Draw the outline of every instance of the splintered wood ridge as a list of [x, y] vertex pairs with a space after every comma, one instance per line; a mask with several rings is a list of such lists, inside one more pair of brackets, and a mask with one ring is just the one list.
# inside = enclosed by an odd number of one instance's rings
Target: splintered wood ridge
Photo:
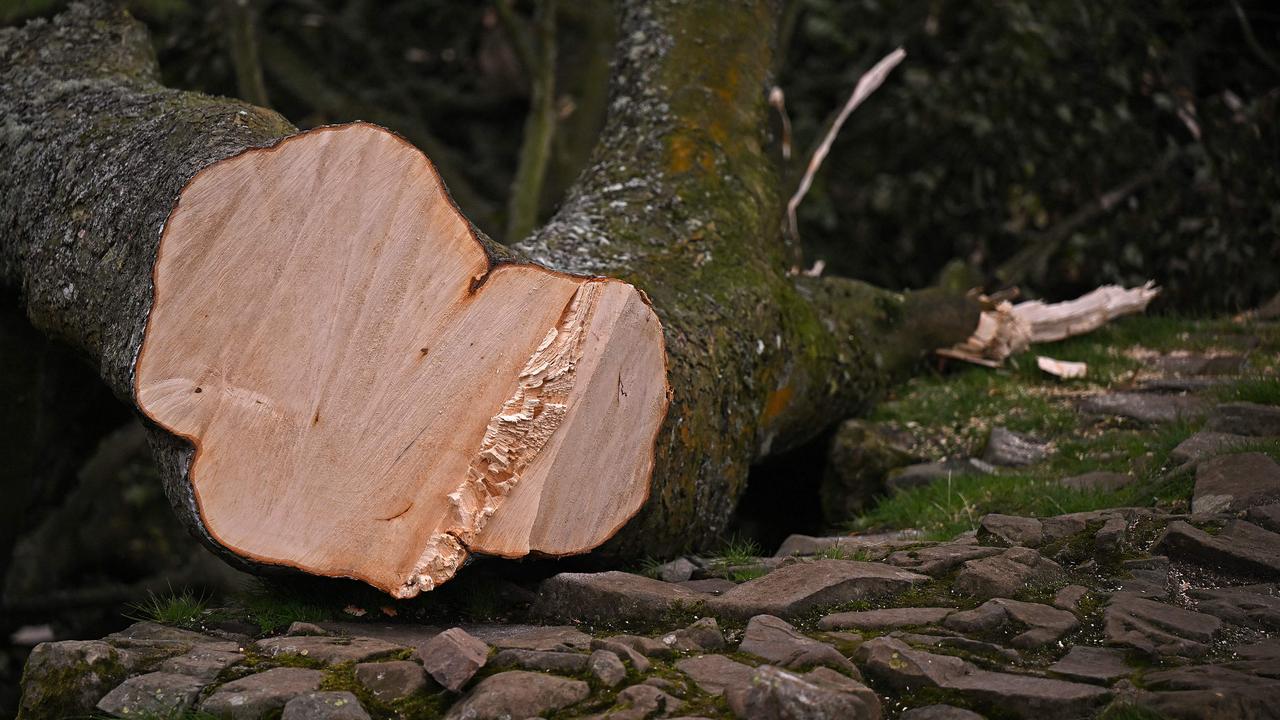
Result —
[[159, 426], [190, 441], [196, 450], [188, 470], [192, 501], [211, 542], [251, 562], [292, 567], [314, 574], [356, 578], [401, 598], [434, 588], [452, 576], [471, 553], [512, 557], [582, 553], [607, 540], [638, 511], [648, 495], [655, 443], [669, 403], [662, 325], [641, 292], [622, 281], [558, 273], [536, 265], [496, 262], [451, 201], [424, 155], [383, 129], [361, 124], [315, 130], [211, 165], [191, 179], [166, 223], [154, 269], [154, 297], [135, 371], [136, 404]]
[[463, 483], [448, 496], [454, 514], [452, 527], [431, 537], [413, 572], [396, 596], [409, 597], [428, 590], [453, 576], [468, 554], [467, 548], [511, 490], [520, 482], [522, 474], [560, 426], [570, 408], [568, 402], [576, 377], [576, 367], [582, 355], [584, 342], [601, 288], [599, 282], [586, 282], [576, 290], [559, 319], [525, 364], [518, 377], [516, 390], [488, 423], [480, 448], [469, 466]]

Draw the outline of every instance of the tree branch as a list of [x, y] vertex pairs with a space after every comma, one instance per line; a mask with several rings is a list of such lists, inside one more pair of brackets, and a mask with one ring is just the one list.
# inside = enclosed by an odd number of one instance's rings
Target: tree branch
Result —
[[259, 107], [271, 107], [264, 81], [259, 54], [257, 31], [257, 10], [254, 0], [222, 0], [227, 26], [227, 36], [236, 73], [238, 92], [241, 98]]
[[556, 0], [540, 0], [535, 18], [537, 53], [532, 66], [528, 66], [531, 82], [530, 110], [525, 123], [523, 141], [508, 207], [507, 242], [514, 242], [527, 236], [534, 229], [556, 128], [555, 102], [556, 30]]

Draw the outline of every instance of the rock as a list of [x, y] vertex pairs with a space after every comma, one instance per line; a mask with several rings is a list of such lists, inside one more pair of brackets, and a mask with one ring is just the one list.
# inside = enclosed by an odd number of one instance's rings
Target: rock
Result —
[[884, 494], [886, 477], [891, 470], [921, 460], [911, 449], [910, 435], [895, 432], [881, 424], [859, 419], [852, 419], [841, 423], [833, 436], [820, 488], [820, 498], [823, 517], [828, 523], [833, 524], [846, 520], [860, 511], [877, 496]]
[[652, 665], [646, 657], [626, 644], [609, 639], [594, 639], [591, 644], [592, 650], [606, 650], [614, 654], [621, 660], [627, 660], [638, 673], [647, 673]]
[[1207, 403], [1203, 398], [1193, 395], [1121, 392], [1112, 394], [1091, 396], [1082, 400], [1079, 406], [1082, 412], [1094, 415], [1106, 415], [1122, 417], [1149, 424], [1170, 423], [1183, 419], [1189, 420], [1202, 417], [1207, 409]]
[[424, 669], [413, 661], [388, 661], [384, 662], [361, 663], [354, 666], [356, 681], [378, 700], [386, 702], [392, 702], [426, 692], [435, 685], [428, 677]]
[[1063, 581], [1065, 574], [1061, 567], [1029, 548], [1013, 547], [1000, 555], [965, 562], [957, 576], [953, 587], [956, 592], [980, 598], [1010, 597], [1021, 589], [1048, 586]]
[[934, 577], [938, 577], [949, 572], [966, 561], [1001, 554], [1001, 548], [955, 543], [947, 543], [920, 548], [896, 551], [887, 557], [886, 562]]
[[899, 715], [899, 720], [984, 720], [983, 716], [969, 710], [964, 709], [949, 705], [936, 704], [908, 710]]
[[96, 706], [98, 710], [117, 717], [144, 715], [167, 717], [181, 714], [191, 709], [206, 683], [190, 676], [161, 672], [154, 672], [130, 678], [115, 688], [99, 701]]
[[836, 550], [842, 551], [850, 555], [872, 548], [890, 547], [894, 544], [916, 542], [922, 534], [918, 531], [909, 529], [868, 535], [850, 535], [818, 537], [798, 534], [793, 534], [787, 537], [777, 551], [774, 557], [810, 556]]
[[684, 703], [657, 687], [644, 684], [630, 686], [617, 694], [618, 705], [606, 713], [605, 717], [609, 720], [646, 720], [657, 717], [667, 717], [680, 711]]
[[[879, 720], [880, 714], [879, 700], [868, 689], [867, 693], [875, 705], [869, 707], [866, 694], [859, 696], [774, 667], [764, 666], [757, 670], [745, 700], [745, 717], [761, 720]], [[838, 676], [850, 683], [854, 681]]]
[[891, 494], [912, 488], [926, 486], [938, 481], [944, 481], [968, 475], [986, 475], [995, 473], [995, 467], [978, 459], [966, 458], [910, 465], [890, 472], [885, 482], [886, 489]]
[[211, 715], [232, 720], [257, 720], [275, 710], [282, 710], [288, 701], [301, 694], [317, 691], [324, 676], [320, 670], [282, 667], [269, 670], [226, 683], [217, 689], [201, 703], [200, 710]]
[[572, 626], [514, 625], [468, 625], [463, 628], [473, 636], [498, 649], [514, 649], [557, 652], [565, 652], [590, 649], [592, 641], [591, 636]]
[[[646, 657], [668, 659], [675, 657], [676, 651], [663, 640], [640, 636], [623, 634], [612, 636], [607, 639], [626, 645]], [[723, 636], [716, 627], [715, 632], [723, 644]], [[714, 620], [706, 617], [710, 622], [714, 624]]]
[[1144, 691], [1139, 696], [1142, 705], [1170, 717], [1189, 718], [1231, 718], [1235, 720], [1270, 720], [1277, 717], [1276, 699], [1280, 697], [1280, 681], [1239, 672], [1220, 665], [1205, 665], [1150, 672], [1143, 676]]
[[1280, 436], [1280, 406], [1265, 405], [1247, 402], [1235, 402], [1217, 405], [1203, 429], [1210, 431], [1239, 435], [1258, 437]]
[[1142, 597], [1156, 599], [1167, 598], [1169, 593], [1169, 578], [1170, 566], [1168, 558], [1163, 555], [1144, 558], [1137, 558], [1124, 561], [1121, 566], [1128, 572], [1123, 578], [1121, 590]]
[[705, 578], [707, 579], [691, 580], [677, 584], [687, 590], [697, 593], [702, 593], [710, 595], [719, 595], [737, 586], [737, 583], [725, 578]]
[[852, 663], [833, 647], [805, 636], [780, 618], [768, 615], [759, 615], [752, 618], [746, 628], [739, 650], [788, 669], [801, 670], [816, 666], [825, 666], [851, 674], [857, 672]]
[[1000, 598], [995, 598], [972, 610], [956, 612], [949, 615], [943, 624], [948, 628], [967, 633], [990, 633], [1011, 626], [1027, 628], [1009, 641], [1013, 647], [1025, 649], [1032, 648], [1056, 641], [1080, 625], [1072, 613], [1045, 605]]
[[941, 622], [955, 610], [947, 608], [888, 608], [863, 611], [846, 612], [827, 615], [819, 621], [818, 628], [822, 630], [853, 629], [874, 631], [936, 624]]
[[702, 618], [686, 628], [677, 630], [662, 637], [661, 642], [668, 647], [676, 651], [690, 653], [711, 652], [723, 649], [727, 645], [723, 634], [714, 618]]
[[1142, 598], [1132, 593], [1119, 592], [1114, 594], [1104, 610], [1104, 631], [1107, 645], [1129, 647], [1151, 655], [1178, 655], [1197, 658], [1209, 650], [1208, 644], [1223, 625], [1217, 617]]
[[1270, 531], [1280, 533], [1280, 504], [1270, 504], [1251, 507], [1246, 514], [1246, 519], [1253, 523]]
[[497, 667], [517, 667], [522, 669], [567, 674], [577, 674], [587, 671], [587, 656], [579, 653], [511, 649], [499, 651], [490, 659], [488, 664]]
[[1241, 511], [1257, 505], [1264, 505], [1280, 501], [1280, 465], [1265, 454], [1254, 452], [1217, 456], [1198, 464], [1192, 504], [1192, 512], [1206, 514]]
[[1196, 606], [1198, 611], [1212, 615], [1232, 624], [1251, 628], [1267, 630], [1280, 630], [1280, 597], [1276, 596], [1276, 585], [1262, 585], [1199, 589], [1190, 589], [1187, 594], [1197, 601]]
[[285, 634], [291, 636], [327, 636], [332, 633], [320, 626], [313, 623], [301, 621], [294, 621], [289, 626]]
[[32, 719], [72, 717], [92, 713], [97, 703], [112, 688], [124, 681], [127, 673], [120, 651], [103, 641], [61, 641], [41, 643], [35, 647], [28, 658], [21, 680], [22, 692], [19, 708], [21, 717]]
[[297, 696], [287, 702], [283, 710], [282, 720], [370, 720], [370, 716], [360, 704], [355, 695], [345, 691], [330, 691], [328, 692], [312, 692]]
[[884, 564], [837, 560], [819, 560], [782, 567], [764, 576], [747, 582], [708, 602], [708, 607], [727, 616], [744, 619], [761, 613], [784, 617], [793, 617], [818, 608], [859, 600], [867, 600], [902, 591], [914, 584], [927, 581], [928, 577]]
[[1170, 458], [1179, 463], [1194, 462], [1227, 452], [1236, 447], [1252, 442], [1252, 438], [1240, 435], [1203, 430], [1190, 436], [1177, 445], [1170, 453]]
[[951, 691], [972, 702], [993, 704], [1010, 716], [1020, 718], [1068, 718], [1092, 716], [1094, 712], [1111, 694], [1105, 689], [1079, 683], [981, 670], [960, 658], [933, 654], [911, 648], [899, 640], [888, 637], [879, 637], [864, 643], [855, 658], [868, 674], [899, 690], [916, 690], [922, 687], [933, 687]]
[[1112, 516], [1105, 521], [1102, 527], [1097, 530], [1094, 537], [1094, 549], [1100, 553], [1111, 553], [1118, 552], [1127, 535], [1129, 525], [1123, 516]]
[[1218, 535], [1211, 535], [1183, 521], [1171, 522], [1153, 547], [1154, 551], [1163, 552], [1172, 559], [1186, 560], [1207, 566], [1220, 572], [1250, 575], [1266, 578], [1280, 578], [1280, 534], [1274, 533], [1242, 520], [1229, 520]]
[[425, 669], [438, 684], [451, 691], [458, 693], [485, 664], [489, 653], [489, 645], [459, 628], [452, 628], [435, 637], [419, 650]]
[[1127, 486], [1137, 478], [1128, 474], [1105, 471], [1095, 471], [1080, 475], [1063, 478], [1058, 481], [1062, 486], [1082, 491], [1098, 491], [1111, 492]]
[[282, 654], [303, 656], [327, 664], [337, 664], [345, 662], [364, 662], [388, 656], [402, 651], [406, 648], [373, 638], [362, 637], [346, 638], [319, 636], [284, 636], [259, 640], [255, 645], [259, 652], [269, 657], [274, 657]]
[[138, 622], [123, 630], [106, 636], [103, 640], [118, 647], [145, 647], [170, 646], [174, 654], [185, 652], [193, 646], [212, 642], [218, 639], [204, 634], [147, 621]]
[[587, 667], [591, 674], [597, 678], [605, 687], [613, 688], [625, 680], [627, 672], [622, 660], [615, 654], [606, 650], [597, 650], [590, 654], [587, 663]]
[[1134, 670], [1126, 665], [1123, 652], [1115, 649], [1077, 645], [1072, 647], [1064, 657], [1049, 667], [1049, 671], [1073, 680], [1108, 685], [1114, 680], [1131, 675]]
[[674, 560], [658, 566], [655, 570], [655, 573], [660, 580], [670, 583], [677, 583], [690, 580], [697, 566], [687, 558], [681, 557]]
[[1000, 426], [991, 429], [981, 460], [995, 466], [1018, 467], [1035, 464], [1049, 455], [1050, 444], [1029, 435], [1012, 431]]
[[223, 643], [197, 645], [185, 654], [169, 658], [159, 665], [157, 669], [162, 672], [186, 675], [211, 683], [222, 671], [243, 661], [245, 657], [243, 653], [222, 649]]
[[541, 617], [603, 621], [656, 621], [677, 609], [691, 607], [708, 600], [706, 595], [690, 591], [678, 585], [619, 571], [598, 573], [561, 573], [543, 582], [531, 612]]
[[994, 657], [1001, 657], [1011, 663], [1021, 663], [1021, 656], [1018, 651], [992, 643], [960, 636], [944, 635], [931, 635], [900, 631], [893, 631], [888, 636], [918, 647], [933, 647], [958, 649], [971, 654], [986, 655]]
[[513, 718], [527, 718], [562, 709], [584, 700], [591, 694], [587, 682], [527, 671], [509, 671], [486, 677], [450, 708], [445, 720], [509, 720]]
[[1079, 585], [1068, 585], [1057, 592], [1052, 601], [1052, 605], [1056, 608], [1074, 613], [1078, 611], [1082, 600], [1089, 591], [1086, 587]]
[[745, 694], [750, 688], [755, 669], [749, 666], [720, 655], [704, 655], [677, 661], [676, 669], [688, 676], [702, 691], [710, 695], [732, 697], [735, 703], [745, 700]]
[[1039, 519], [1026, 517], [1014, 516], [993, 513], [984, 516], [980, 521], [977, 533], [979, 541], [990, 545], [1009, 546], [1038, 547], [1043, 541], [1043, 525]]

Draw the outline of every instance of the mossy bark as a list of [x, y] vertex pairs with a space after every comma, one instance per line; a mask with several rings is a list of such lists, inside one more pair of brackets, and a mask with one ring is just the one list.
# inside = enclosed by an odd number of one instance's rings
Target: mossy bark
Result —
[[[781, 238], [778, 170], [767, 156], [766, 103], [777, 7], [768, 0], [714, 3], [637, 0], [624, 4], [607, 123], [591, 163], [552, 222], [517, 247], [534, 261], [569, 271], [622, 277], [648, 292], [665, 326], [674, 403], [659, 439], [650, 503], [609, 547], [624, 554], [660, 554], [707, 542], [725, 527], [755, 459], [793, 445], [868, 403], [889, 377], [927, 349], [966, 337], [977, 315], [960, 301], [939, 297], [906, 297], [847, 280], [792, 277]], [[296, 130], [277, 114], [248, 104], [162, 88], [144, 29], [120, 11], [95, 4], [74, 6], [56, 19], [0, 32], [0, 155], [12, 160], [0, 168], [0, 283], [18, 287], [36, 327], [87, 352], [117, 396], [131, 402], [133, 369], [151, 299], [151, 271], [162, 226], [184, 183], [200, 169], [249, 147], [269, 144]], [[157, 430], [153, 445], [177, 511], [205, 541], [186, 477], [189, 448]]]

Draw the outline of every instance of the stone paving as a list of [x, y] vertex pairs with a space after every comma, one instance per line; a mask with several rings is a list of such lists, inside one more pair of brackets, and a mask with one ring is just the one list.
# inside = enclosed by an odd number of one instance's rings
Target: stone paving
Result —
[[[1193, 410], [1209, 417], [1205, 430], [1184, 442], [1175, 453], [1195, 482], [1190, 514], [1135, 507], [1035, 518], [990, 514], [974, 530], [943, 542], [925, 541], [909, 531], [857, 537], [790, 537], [775, 557], [753, 559], [751, 579], [739, 582], [708, 558], [682, 557], [643, 575], [619, 571], [556, 574], [537, 585], [520, 623], [431, 626], [389, 622], [296, 623], [281, 635], [259, 637], [214, 625], [196, 631], [143, 622], [99, 640], [44, 643], [33, 651], [23, 679], [22, 718], [102, 717], [339, 718], [675, 718], [848, 719], [1081, 718], [1138, 707], [1152, 714], [1122, 717], [1271, 718], [1280, 716], [1280, 468], [1268, 455], [1236, 451], [1244, 439], [1280, 435], [1280, 408], [1240, 403], [1212, 406], [1197, 401], [1159, 407], [1124, 396], [1085, 407], [1159, 423]], [[1031, 440], [1011, 436], [988, 460], [1018, 463], [1041, 451]]]

